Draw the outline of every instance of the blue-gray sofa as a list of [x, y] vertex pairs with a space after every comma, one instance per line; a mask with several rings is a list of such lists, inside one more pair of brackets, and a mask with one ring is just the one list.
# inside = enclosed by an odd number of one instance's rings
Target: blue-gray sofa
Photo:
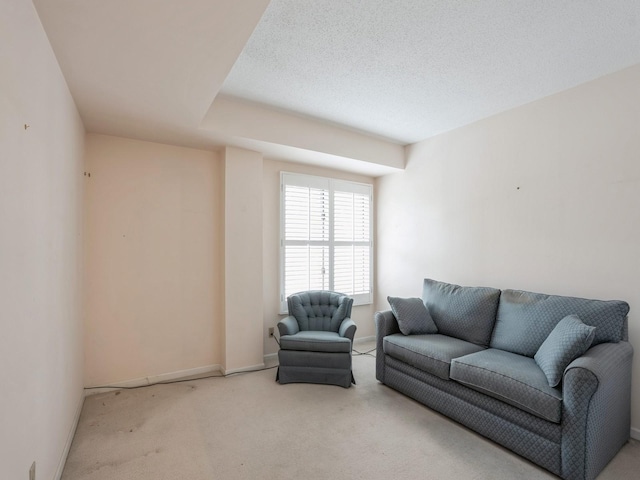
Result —
[[628, 440], [630, 432], [631, 369], [633, 350], [628, 341], [627, 322], [628, 304], [622, 301], [605, 301], [547, 295], [516, 290], [501, 290], [485, 287], [465, 287], [424, 279], [422, 299], [389, 299], [393, 309], [375, 313], [377, 340], [376, 378], [382, 383], [455, 420], [565, 479], [594, 479]]

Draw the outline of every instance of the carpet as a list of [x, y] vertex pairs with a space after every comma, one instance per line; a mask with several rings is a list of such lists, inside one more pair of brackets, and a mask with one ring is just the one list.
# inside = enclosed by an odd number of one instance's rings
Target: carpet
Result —
[[[66, 480], [169, 480], [304, 479], [311, 480], [337, 479], [530, 480], [557, 478], [533, 464], [382, 384], [375, 380], [375, 358], [368, 356], [354, 356], [354, 374], [358, 384], [348, 389], [332, 386], [301, 384], [278, 385], [275, 381], [276, 369], [91, 395], [86, 398], [62, 478]], [[632, 439], [601, 474], [600, 479], [635, 479], [640, 468], [640, 443]], [[357, 345], [360, 351], [371, 348], [373, 344]]]

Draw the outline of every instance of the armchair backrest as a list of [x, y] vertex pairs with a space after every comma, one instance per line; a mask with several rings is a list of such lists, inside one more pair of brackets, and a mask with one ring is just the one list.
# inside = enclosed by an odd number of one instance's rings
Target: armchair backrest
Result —
[[289, 315], [295, 317], [299, 325], [301, 331], [309, 331], [309, 330], [338, 332], [341, 324], [344, 319], [351, 316], [351, 312], [353, 301], [351, 297], [341, 293], [323, 290], [314, 290], [312, 291], [300, 292], [290, 295], [287, 300], [288, 304]]

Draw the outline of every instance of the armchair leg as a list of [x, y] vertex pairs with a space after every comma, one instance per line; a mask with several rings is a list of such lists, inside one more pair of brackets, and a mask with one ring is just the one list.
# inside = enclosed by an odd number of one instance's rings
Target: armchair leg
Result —
[[352, 384], [356, 385], [356, 382], [352, 371], [351, 374], [351, 380]]

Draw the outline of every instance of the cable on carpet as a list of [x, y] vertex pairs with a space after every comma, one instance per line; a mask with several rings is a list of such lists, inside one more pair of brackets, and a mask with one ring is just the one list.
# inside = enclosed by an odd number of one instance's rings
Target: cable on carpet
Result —
[[[109, 389], [116, 389], [131, 390], [149, 387], [156, 385], [165, 385], [181, 383], [212, 378], [225, 378], [237, 375], [252, 373], [273, 369], [278, 367], [278, 365], [257, 369], [238, 372], [234, 372], [229, 374], [222, 374], [210, 375], [196, 378], [186, 379], [181, 379], [168, 381], [164, 381], [143, 385], [127, 387], [128, 386], [122, 386], [108, 385], [92, 387], [85, 387], [84, 390]], [[371, 349], [365, 352], [361, 352], [353, 348], [354, 356], [369, 356], [376, 359], [376, 356], [371, 354], [376, 348]], [[280, 347], [280, 343], [274, 334], [273, 338]]]
[[92, 387], [85, 387], [84, 390], [105, 389], [109, 388], [112, 389], [116, 389], [131, 390], [149, 387], [156, 385], [166, 385], [180, 383], [190, 382], [204, 379], [215, 378], [225, 378], [238, 375], [257, 372], [274, 369], [278, 367], [278, 365], [258, 369], [235, 372], [227, 374], [217, 374], [194, 378], [164, 381], [143, 385], [129, 387], [125, 386], [108, 385]]
[[376, 356], [370, 353], [376, 350], [376, 348], [371, 349], [365, 352], [361, 352], [353, 348], [354, 356], [369, 356], [373, 358], [376, 358]]

